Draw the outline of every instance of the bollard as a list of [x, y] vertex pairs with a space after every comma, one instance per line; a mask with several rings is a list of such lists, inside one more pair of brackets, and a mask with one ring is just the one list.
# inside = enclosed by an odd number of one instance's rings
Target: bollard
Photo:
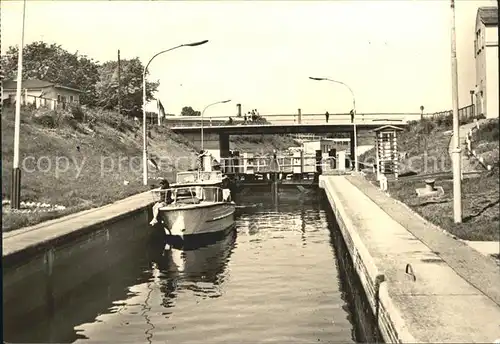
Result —
[[413, 278], [413, 281], [416, 281], [416, 277], [413, 270], [412, 266], [408, 263], [407, 265], [406, 263], [405, 273], [409, 275]]
[[431, 192], [436, 190], [435, 185], [435, 180], [433, 179], [429, 179], [425, 180], [426, 185], [425, 187], [426, 191]]
[[388, 188], [387, 177], [383, 174], [381, 174], [379, 178], [380, 189], [384, 192], [386, 192]]

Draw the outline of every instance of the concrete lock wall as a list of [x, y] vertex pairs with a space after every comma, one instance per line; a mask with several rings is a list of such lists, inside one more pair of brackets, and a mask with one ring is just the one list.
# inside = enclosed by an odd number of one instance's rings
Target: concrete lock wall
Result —
[[405, 325], [399, 312], [394, 306], [389, 296], [386, 283], [384, 281], [385, 277], [378, 269], [373, 259], [357, 233], [357, 231], [349, 216], [343, 207], [341, 201], [328, 185], [328, 180], [320, 176], [319, 183], [319, 187], [324, 190], [331, 206], [348, 251], [353, 262], [354, 270], [358, 276], [379, 329], [385, 343], [415, 342], [413, 336], [405, 330]]
[[35, 256], [28, 257], [22, 261], [4, 266], [3, 277], [3, 293], [4, 323], [5, 327], [13, 326], [19, 321], [19, 317], [32, 312], [50, 312], [59, 303], [72, 298], [72, 294], [76, 291], [95, 275], [109, 271], [110, 266], [115, 265], [132, 251], [144, 248], [144, 243], [147, 237], [151, 235], [151, 228], [143, 225], [152, 218], [150, 207], [141, 210], [132, 212], [126, 217], [121, 217], [118, 222], [109, 221], [94, 227], [90, 233], [70, 240], [63, 244], [54, 243]]

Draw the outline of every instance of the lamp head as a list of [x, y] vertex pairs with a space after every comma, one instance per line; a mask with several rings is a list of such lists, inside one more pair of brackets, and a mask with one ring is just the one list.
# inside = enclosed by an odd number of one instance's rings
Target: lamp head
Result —
[[184, 46], [188, 46], [192, 47], [197, 46], [204, 44], [208, 42], [208, 40], [204, 40], [202, 41], [192, 43], [184, 44], [182, 45]]
[[227, 103], [231, 101], [232, 100], [226, 100], [224, 101], [220, 102], [222, 103]]
[[325, 80], [325, 78], [311, 77], [309, 77], [309, 79], [313, 80], [322, 81], [320, 80]]

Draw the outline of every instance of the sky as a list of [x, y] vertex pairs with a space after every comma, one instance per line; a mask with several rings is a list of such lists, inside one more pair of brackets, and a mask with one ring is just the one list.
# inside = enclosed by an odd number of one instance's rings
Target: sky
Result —
[[[257, 108], [260, 114], [295, 114], [300, 107], [303, 113], [347, 113], [352, 107], [352, 96], [347, 88], [330, 82], [308, 80], [309, 76], [329, 78], [344, 82], [354, 91], [357, 113], [418, 113], [422, 104], [426, 113], [452, 109], [451, 76], [451, 12], [449, 0], [264, 1], [52, 1], [28, 0], [26, 9], [25, 44], [40, 40], [61, 45], [66, 50], [87, 55], [101, 62], [116, 60], [118, 48], [122, 59], [138, 57], [144, 64], [159, 51], [183, 44], [208, 39], [209, 43], [196, 47], [184, 47], [159, 55], [151, 62], [149, 79], [161, 81], [157, 95], [168, 113], [178, 114], [185, 105], [200, 111], [208, 104], [229, 99], [229, 103], [215, 105], [206, 111], [205, 116], [235, 116], [237, 103], [242, 104], [243, 113]], [[497, 6], [497, 1], [456, 0], [456, 32], [460, 107], [470, 105], [469, 91], [475, 86], [473, 46], [476, 11], [479, 6]], [[19, 44], [21, 35], [22, 1], [7, 0], [1, 2], [1, 53], [5, 53], [9, 46]], [[156, 111], [156, 103], [149, 103], [146, 109]]]

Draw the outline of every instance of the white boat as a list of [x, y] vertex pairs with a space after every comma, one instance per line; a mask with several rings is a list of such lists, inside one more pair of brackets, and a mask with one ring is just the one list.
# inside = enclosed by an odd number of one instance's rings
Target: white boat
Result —
[[[158, 221], [163, 227], [166, 235], [183, 237], [194, 235], [212, 233], [223, 231], [234, 225], [234, 216], [236, 205], [231, 199], [231, 193], [226, 183], [227, 177], [223, 175], [221, 171], [187, 171], [178, 173], [176, 183], [171, 185], [171, 188], [162, 190], [158, 189], [152, 191], [162, 194], [160, 197], [168, 204], [159, 208]], [[170, 201], [167, 201], [168, 193], [171, 194]]]

